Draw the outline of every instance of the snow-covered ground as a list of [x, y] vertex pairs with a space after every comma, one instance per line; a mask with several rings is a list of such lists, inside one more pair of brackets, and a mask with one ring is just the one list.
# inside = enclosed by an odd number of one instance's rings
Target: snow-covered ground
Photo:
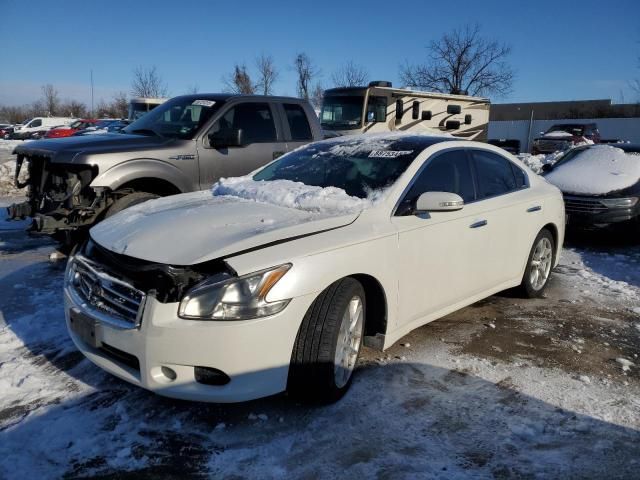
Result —
[[239, 405], [206, 405], [164, 399], [116, 379], [89, 363], [75, 350], [65, 331], [61, 292], [64, 265], [47, 261], [53, 246], [49, 241], [26, 237], [20, 224], [3, 223], [0, 233], [0, 419], [0, 479], [72, 477], [134, 472], [133, 478], [206, 476], [223, 478], [637, 478], [640, 461], [640, 247], [618, 246], [610, 256], [597, 247], [564, 249], [562, 261], [553, 279], [546, 299], [522, 300], [506, 294], [495, 296], [414, 331], [385, 353], [365, 349], [352, 390], [340, 402], [329, 406], [307, 406], [294, 403], [284, 395]]
[[[298, 405], [283, 395], [239, 405], [196, 404], [162, 398], [120, 381], [89, 363], [74, 347], [65, 330], [61, 288], [64, 264], [47, 261], [55, 246], [50, 241], [25, 235], [26, 222], [6, 222], [3, 206], [17, 199], [6, 196], [21, 194], [8, 188], [0, 193], [0, 479], [81, 477], [131, 472], [131, 478], [185, 477], [242, 478], [640, 478], [640, 244], [621, 235], [614, 244], [606, 238], [570, 238], [545, 299], [523, 300], [506, 293], [489, 298], [408, 334], [384, 354], [365, 348], [352, 389], [340, 402], [329, 406]], [[0, 168], [11, 163], [10, 144], [0, 142]], [[535, 166], [555, 159], [529, 156], [520, 159]], [[0, 170], [0, 189], [10, 172]]]
[[[15, 157], [12, 153], [16, 146], [25, 143], [21, 140], [8, 140], [0, 139], [0, 198], [12, 195], [17, 195], [22, 193], [22, 190], [17, 189], [14, 184], [15, 169], [16, 165]], [[21, 180], [26, 179], [26, 170], [23, 166], [23, 170], [21, 173]]]

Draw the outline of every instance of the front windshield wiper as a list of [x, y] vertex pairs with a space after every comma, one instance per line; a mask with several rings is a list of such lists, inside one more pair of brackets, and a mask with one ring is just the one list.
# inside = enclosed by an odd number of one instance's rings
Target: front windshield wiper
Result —
[[163, 137], [159, 133], [151, 129], [147, 129], [143, 128], [141, 129], [135, 129], [128, 132], [127, 133], [137, 134], [146, 135], [148, 136], [150, 134], [154, 136]]

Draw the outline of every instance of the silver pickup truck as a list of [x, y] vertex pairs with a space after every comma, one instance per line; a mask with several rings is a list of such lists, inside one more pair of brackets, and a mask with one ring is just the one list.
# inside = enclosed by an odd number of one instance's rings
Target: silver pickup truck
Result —
[[[208, 188], [221, 177], [244, 175], [300, 145], [323, 138], [316, 114], [308, 102], [300, 99], [284, 97], [213, 94], [195, 94], [173, 98], [125, 128], [121, 133], [74, 137], [31, 142], [17, 147], [16, 183], [18, 187], [29, 186], [27, 201], [9, 207], [9, 219], [34, 218], [30, 230], [34, 233], [47, 234], [68, 245], [76, 243], [94, 223], [130, 206], [153, 198]], [[17, 179], [23, 164], [28, 170], [28, 180], [22, 185]]]

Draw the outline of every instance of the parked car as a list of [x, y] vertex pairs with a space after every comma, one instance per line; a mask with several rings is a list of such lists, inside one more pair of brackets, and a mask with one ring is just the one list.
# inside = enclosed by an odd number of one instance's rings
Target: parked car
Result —
[[91, 229], [89, 241], [68, 261], [64, 291], [68, 331], [79, 350], [94, 363], [122, 379], [162, 395], [185, 399], [222, 402], [244, 401], [285, 391], [315, 400], [336, 400], [348, 389], [362, 344], [384, 350], [415, 328], [504, 289], [518, 286], [526, 297], [541, 296], [556, 262], [564, 234], [564, 211], [561, 192], [499, 148], [482, 143], [406, 133], [343, 137], [310, 144], [286, 155], [247, 177], [220, 180], [213, 189], [150, 201], [115, 215]]
[[586, 143], [592, 143], [596, 144], [600, 142], [600, 134], [595, 123], [587, 124], [558, 124], [551, 127], [545, 132], [541, 134], [543, 136], [534, 139], [532, 149], [532, 154], [547, 154], [559, 151], [565, 151], [579, 144]]
[[520, 154], [521, 150], [521, 144], [520, 140], [516, 139], [489, 139], [488, 143], [504, 149], [505, 150], [510, 153], [516, 155]]
[[10, 134], [10, 139], [19, 139], [23, 140], [27, 139], [36, 138], [45, 134], [49, 130], [55, 127], [68, 125], [76, 119], [65, 117], [36, 117], [26, 122], [21, 126], [15, 128], [14, 132]]
[[0, 127], [0, 139], [9, 139], [11, 134], [14, 132], [14, 128], [16, 128], [12, 125], [4, 125]]
[[640, 226], [640, 145], [625, 144], [597, 145], [577, 147], [566, 153], [554, 165], [544, 165], [543, 170], [546, 180], [558, 187], [563, 193], [569, 225], [581, 228], [633, 222]]
[[75, 136], [92, 135], [97, 134], [114, 133], [118, 133], [131, 123], [126, 120], [100, 120], [97, 124], [78, 131], [73, 134]]
[[80, 130], [95, 126], [101, 121], [97, 119], [80, 119], [73, 122], [67, 126], [55, 127], [48, 131], [44, 136], [46, 138], [62, 138], [71, 136]]
[[16, 148], [17, 158], [16, 179], [24, 160], [28, 160], [30, 187], [28, 201], [9, 207], [9, 219], [33, 217], [31, 232], [48, 234], [68, 244], [72, 244], [83, 237], [89, 227], [104, 217], [148, 199], [207, 188], [221, 177], [246, 174], [288, 151], [321, 137], [321, 129], [316, 115], [309, 103], [296, 98], [221, 94], [197, 94], [173, 98], [123, 129], [123, 134], [82, 136], [28, 143]]

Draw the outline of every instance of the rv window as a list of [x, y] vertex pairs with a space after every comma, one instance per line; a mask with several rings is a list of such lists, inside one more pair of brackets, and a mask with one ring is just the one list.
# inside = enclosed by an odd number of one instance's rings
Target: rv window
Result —
[[368, 98], [367, 113], [367, 122], [386, 122], [387, 97], [371, 96]]
[[417, 120], [419, 117], [419, 103], [418, 101], [414, 101], [412, 105], [412, 119]]
[[404, 113], [404, 108], [403, 101], [400, 99], [399, 98], [396, 102], [396, 118], [397, 120], [401, 120]]
[[324, 96], [320, 118], [322, 127], [326, 129], [340, 130], [351, 129], [357, 129], [361, 127], [362, 116], [362, 112], [364, 101], [364, 96], [352, 95]]

